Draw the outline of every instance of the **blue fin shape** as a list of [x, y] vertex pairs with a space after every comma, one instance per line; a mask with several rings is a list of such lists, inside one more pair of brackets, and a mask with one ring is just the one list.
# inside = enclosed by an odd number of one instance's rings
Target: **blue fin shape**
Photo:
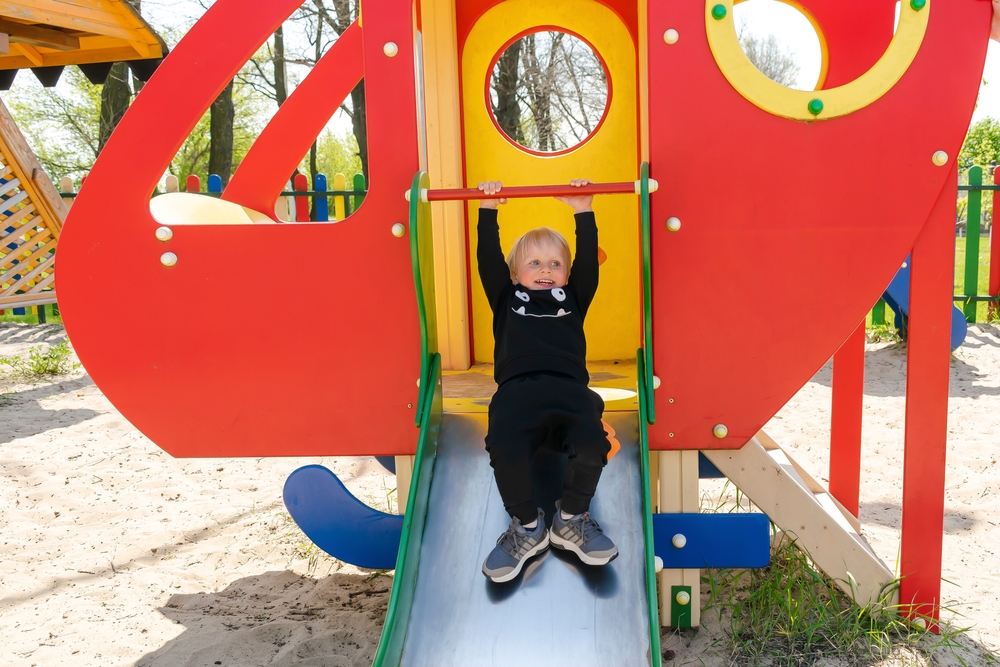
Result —
[[311, 541], [333, 557], [356, 566], [375, 569], [394, 569], [397, 556], [404, 516], [382, 513], [368, 506], [352, 495], [333, 472], [321, 465], [307, 465], [296, 470], [285, 480], [283, 499], [288, 512]]
[[[909, 302], [909, 289], [911, 256], [908, 255], [902, 267], [897, 272], [882, 297], [894, 312], [895, 316], [894, 326], [905, 341], [907, 337]], [[962, 310], [953, 305], [950, 344], [952, 350], [957, 349], [965, 340], [968, 329], [968, 324]]]
[[395, 456], [375, 456], [374, 458], [389, 472], [395, 475], [396, 471], [395, 464]]

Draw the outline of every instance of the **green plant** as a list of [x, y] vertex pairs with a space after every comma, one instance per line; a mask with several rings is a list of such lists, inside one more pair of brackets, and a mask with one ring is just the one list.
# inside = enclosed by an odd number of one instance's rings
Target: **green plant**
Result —
[[920, 622], [914, 622], [899, 614], [900, 609], [892, 601], [898, 589], [899, 579], [882, 588], [881, 598], [861, 608], [832, 580], [817, 571], [809, 557], [790, 539], [781, 536], [774, 549], [771, 565], [757, 570], [707, 570], [703, 580], [709, 592], [705, 611], [714, 610], [726, 632], [733, 664], [791, 666], [811, 665], [834, 658], [845, 664], [869, 664], [889, 657], [927, 653], [944, 646], [953, 650], [959, 645], [954, 640], [966, 630], [943, 626], [940, 635], [935, 635]]
[[15, 393], [0, 393], [0, 408], [7, 407], [13, 404]]
[[870, 324], [866, 329], [866, 341], [870, 343], [880, 343], [884, 342], [897, 343], [901, 342], [902, 340], [897, 329], [890, 323], [882, 324]]
[[80, 364], [70, 361], [72, 351], [66, 341], [50, 346], [37, 346], [30, 349], [28, 358], [24, 360], [21, 356], [5, 357], [0, 357], [0, 365], [10, 366], [12, 376], [28, 379], [36, 379], [51, 376], [68, 374], [78, 368]]

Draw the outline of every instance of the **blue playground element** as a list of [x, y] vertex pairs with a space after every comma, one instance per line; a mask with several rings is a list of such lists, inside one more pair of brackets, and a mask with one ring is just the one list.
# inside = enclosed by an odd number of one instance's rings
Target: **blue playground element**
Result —
[[725, 478], [725, 475], [701, 452], [699, 452], [699, 479], [714, 479]]
[[394, 475], [396, 474], [395, 460], [395, 456], [375, 456], [374, 458], [389, 472]]
[[[654, 542], [654, 554], [662, 559], [664, 569], [735, 568], [762, 568], [770, 563], [770, 520], [766, 515], [757, 513], [710, 514], [688, 513], [674, 514], [653, 514]], [[674, 535], [683, 535], [686, 543], [679, 548], [673, 544]]]
[[370, 507], [353, 496], [331, 470], [319, 465], [308, 465], [295, 470], [285, 482], [283, 493], [284, 504], [296, 523], [311, 541], [324, 551], [338, 559], [361, 567], [376, 569], [395, 569], [404, 517], [381, 512]]
[[[908, 327], [909, 294], [911, 257], [909, 255], [890, 283], [882, 297], [895, 314], [894, 325], [902, 338], [906, 340]], [[950, 344], [952, 350], [957, 349], [964, 341], [968, 331], [968, 324], [962, 311], [953, 305]]]

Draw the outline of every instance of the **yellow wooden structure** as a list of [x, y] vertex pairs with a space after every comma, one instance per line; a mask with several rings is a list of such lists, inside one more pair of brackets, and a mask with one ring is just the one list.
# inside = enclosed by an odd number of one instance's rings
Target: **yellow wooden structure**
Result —
[[55, 0], [2, 0], [0, 4], [0, 70], [52, 67], [163, 58], [167, 50], [164, 42], [125, 0], [74, 0], [70, 2]]
[[4, 105], [0, 102], [0, 310], [16, 307], [39, 306], [56, 301], [54, 275], [55, 250], [67, 208], [51, 181], [45, 173]]

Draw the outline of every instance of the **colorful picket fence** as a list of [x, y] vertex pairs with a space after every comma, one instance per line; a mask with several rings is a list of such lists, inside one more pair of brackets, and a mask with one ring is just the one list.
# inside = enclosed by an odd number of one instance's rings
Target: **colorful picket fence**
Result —
[[[288, 184], [288, 189], [282, 192], [276, 207], [276, 213], [279, 219], [294, 222], [327, 222], [343, 220], [359, 208], [367, 193], [367, 184], [363, 174], [356, 174], [349, 180], [342, 172], [333, 175], [333, 189], [329, 188], [328, 175], [316, 174], [310, 190], [308, 178], [305, 174], [296, 174]], [[209, 174], [203, 190], [201, 177], [192, 174], [186, 178], [182, 190], [178, 177], [171, 175], [166, 177], [163, 192], [155, 191], [153, 195], [177, 192], [197, 193], [209, 196], [221, 196], [223, 189], [222, 178], [215, 174]], [[71, 202], [76, 195], [73, 180], [65, 176], [60, 182], [61, 196]]]

